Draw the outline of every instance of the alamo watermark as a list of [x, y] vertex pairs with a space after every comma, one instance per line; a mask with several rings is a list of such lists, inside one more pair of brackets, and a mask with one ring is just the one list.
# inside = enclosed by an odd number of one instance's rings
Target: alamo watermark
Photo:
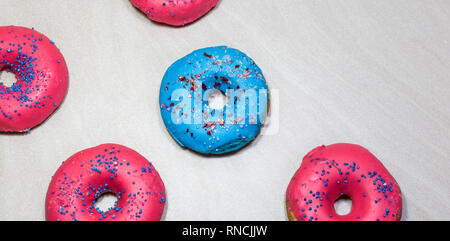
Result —
[[273, 135], [278, 133], [279, 129], [279, 114], [280, 100], [279, 90], [271, 90], [269, 94], [268, 89], [231, 89], [221, 90], [213, 88], [209, 89], [197, 88], [193, 91], [181, 88], [173, 91], [171, 95], [171, 101], [175, 103], [169, 108], [171, 113], [171, 119], [174, 124], [201, 124], [206, 125], [213, 123], [220, 125], [242, 125], [247, 124], [251, 125], [264, 124], [261, 131], [261, 135]]
[[261, 237], [267, 235], [268, 231], [268, 226], [244, 225], [246, 226], [236, 225], [227, 225], [225, 230], [218, 227], [200, 227], [189, 225], [189, 227], [184, 227], [182, 230], [182, 236], [199, 237], [207, 237], [213, 239], [216, 237], [233, 236], [250, 238]]

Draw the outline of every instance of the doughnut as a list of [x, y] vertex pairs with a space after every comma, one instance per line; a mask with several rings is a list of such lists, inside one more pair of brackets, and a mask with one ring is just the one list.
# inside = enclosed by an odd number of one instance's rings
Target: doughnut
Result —
[[[268, 109], [268, 88], [262, 72], [252, 59], [241, 51], [223, 46], [200, 49], [180, 59], [170, 66], [164, 75], [160, 89], [160, 95], [159, 99], [162, 118], [169, 132], [176, 141], [182, 146], [202, 154], [222, 154], [239, 150], [253, 140], [259, 133], [265, 120]], [[217, 94], [222, 95], [223, 103], [222, 107], [215, 107], [209, 104], [209, 98]]]
[[[286, 204], [288, 219], [293, 221], [399, 221], [402, 214], [402, 200], [400, 187], [388, 171], [379, 160], [366, 149], [357, 145], [343, 143], [317, 147], [305, 156], [301, 165], [289, 184], [286, 194]], [[337, 214], [334, 205], [335, 201], [344, 196], [350, 197], [352, 201], [352, 208], [349, 214], [343, 215]]]
[[[54, 175], [49, 185], [46, 197], [46, 221], [160, 221], [166, 201], [164, 184], [154, 166], [140, 154], [129, 148], [115, 144], [104, 144], [99, 146], [84, 150], [73, 155], [61, 165]], [[113, 207], [106, 211], [94, 206], [96, 202], [103, 194], [113, 194], [117, 197], [117, 201]]]
[[146, 14], [148, 18], [154, 21], [174, 26], [180, 26], [185, 25], [194, 21], [200, 18], [212, 9], [217, 4], [218, 0], [129, 0], [134, 6], [145, 14]]
[[52, 114], [62, 102], [67, 92], [68, 86], [68, 71], [65, 60], [63, 56], [55, 45], [55, 43], [42, 34], [34, 30], [23, 27], [11, 26], [0, 26], [0, 71], [12, 72], [16, 78], [16, 82], [11, 86], [0, 83], [0, 132], [27, 132], [32, 128], [40, 124]]

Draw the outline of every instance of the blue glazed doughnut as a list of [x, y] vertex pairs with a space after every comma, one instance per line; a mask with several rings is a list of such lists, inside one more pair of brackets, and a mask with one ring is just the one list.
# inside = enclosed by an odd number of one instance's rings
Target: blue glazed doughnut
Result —
[[[250, 57], [236, 49], [221, 46], [201, 49], [195, 51], [177, 61], [169, 67], [164, 76], [161, 85], [159, 98], [162, 118], [168, 130], [174, 139], [182, 146], [203, 154], [222, 154], [238, 150], [253, 140], [260, 132], [267, 114], [269, 98], [267, 85], [261, 70]], [[220, 107], [210, 105], [210, 97], [218, 92], [223, 94], [224, 106]]]

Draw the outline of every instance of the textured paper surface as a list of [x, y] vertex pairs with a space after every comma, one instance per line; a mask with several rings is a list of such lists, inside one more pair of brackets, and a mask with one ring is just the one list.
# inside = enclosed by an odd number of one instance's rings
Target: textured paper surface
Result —
[[[404, 220], [450, 220], [449, 190], [450, 182], [450, 1], [389, 0], [371, 1], [222, 0], [210, 14], [185, 28], [173, 28], [150, 21], [126, 0], [0, 0], [0, 25], [18, 25], [36, 28], [54, 40], [66, 58], [70, 73], [70, 88], [64, 103], [50, 119], [27, 135], [0, 134], [0, 220], [44, 220], [45, 196], [52, 175], [63, 161], [76, 152], [102, 143], [113, 142], [131, 147], [153, 162], [165, 182], [168, 201], [163, 220], [287, 220], [284, 204], [286, 187], [304, 155], [317, 145], [344, 142], [356, 143], [366, 147], [382, 161], [401, 186], [404, 194]], [[279, 129], [276, 134], [260, 136], [249, 146], [236, 154], [220, 157], [203, 157], [181, 148], [172, 140], [161, 120], [158, 103], [159, 87], [164, 72], [174, 61], [196, 49], [216, 45], [227, 45], [245, 51], [261, 67], [271, 89], [279, 92]]]

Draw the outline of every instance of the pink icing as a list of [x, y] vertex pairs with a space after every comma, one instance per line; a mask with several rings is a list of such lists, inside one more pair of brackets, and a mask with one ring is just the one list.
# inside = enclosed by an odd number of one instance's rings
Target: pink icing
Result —
[[0, 84], [0, 132], [19, 132], [26, 131], [42, 123], [62, 102], [66, 94], [68, 86], [68, 70], [64, 58], [58, 49], [52, 41], [42, 34], [34, 30], [22, 27], [10, 26], [0, 26], [0, 71], [8, 70], [15, 74], [18, 80], [14, 85], [10, 87]]
[[192, 22], [196, 20], [204, 15], [208, 12], [217, 4], [218, 0], [129, 0], [133, 5], [147, 15], [148, 18], [155, 21], [175, 26], [181, 26]]
[[[295, 216], [295, 220], [308, 221], [353, 221], [362, 220], [396, 221], [400, 220], [402, 212], [402, 199], [399, 185], [378, 159], [363, 147], [351, 144], [335, 144], [328, 146], [322, 146], [313, 150], [304, 157], [301, 165], [289, 184], [286, 195], [286, 201], [288, 208], [288, 214]], [[334, 202], [342, 195], [346, 195], [352, 198], [352, 209], [348, 215], [338, 215], [334, 208]]]
[[[106, 144], [84, 150], [72, 156], [62, 164], [53, 177], [49, 186], [46, 199], [46, 219], [50, 221], [71, 221], [75, 220], [86, 221], [156, 221], [161, 219], [166, 201], [164, 184], [154, 166], [138, 153], [127, 147], [115, 144]], [[95, 201], [104, 193], [114, 193], [118, 199], [114, 208], [106, 212], [97, 210], [94, 205]]]

